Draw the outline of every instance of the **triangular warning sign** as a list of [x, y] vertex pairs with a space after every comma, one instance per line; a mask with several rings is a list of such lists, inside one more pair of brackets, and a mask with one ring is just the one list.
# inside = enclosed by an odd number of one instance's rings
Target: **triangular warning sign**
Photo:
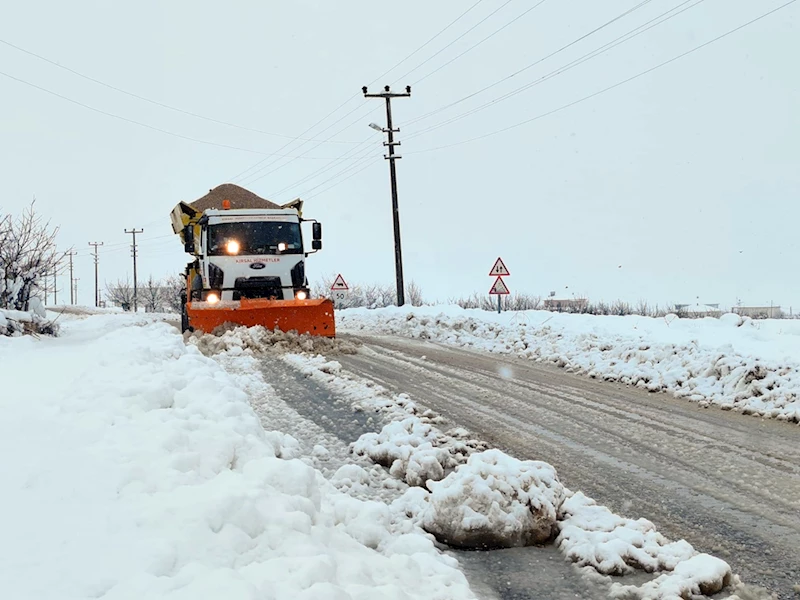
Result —
[[500, 257], [498, 257], [491, 270], [489, 274], [491, 276], [500, 276], [498, 277], [506, 276], [510, 276], [510, 274], [504, 263]]
[[332, 285], [330, 289], [333, 291], [339, 291], [350, 290], [347, 284], [343, 278], [341, 274], [338, 274]]
[[505, 283], [502, 279], [498, 276], [492, 287], [489, 292], [490, 295], [506, 295], [511, 294]]

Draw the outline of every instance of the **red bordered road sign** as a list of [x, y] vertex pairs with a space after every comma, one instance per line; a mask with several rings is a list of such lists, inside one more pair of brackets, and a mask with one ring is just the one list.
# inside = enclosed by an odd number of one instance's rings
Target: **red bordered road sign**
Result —
[[342, 274], [338, 274], [332, 285], [330, 289], [333, 291], [344, 291], [349, 290], [349, 287], [343, 278]]
[[510, 276], [510, 273], [504, 263], [500, 257], [498, 257], [491, 270], [489, 274], [491, 276], [503, 277], [504, 276]]
[[498, 276], [489, 292], [490, 295], [509, 295], [510, 292], [503, 279], [499, 276]]

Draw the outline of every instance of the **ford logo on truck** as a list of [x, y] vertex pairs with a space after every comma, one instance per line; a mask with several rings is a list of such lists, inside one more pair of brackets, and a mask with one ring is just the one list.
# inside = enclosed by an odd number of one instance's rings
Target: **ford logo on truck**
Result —
[[256, 270], [264, 269], [266, 265], [264, 263], [260, 262], [255, 262], [250, 264], [250, 268], [253, 269], [258, 269]]

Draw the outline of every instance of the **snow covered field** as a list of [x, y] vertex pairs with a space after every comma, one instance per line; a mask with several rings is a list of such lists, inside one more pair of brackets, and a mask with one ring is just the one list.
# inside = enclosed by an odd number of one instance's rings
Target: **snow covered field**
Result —
[[296, 442], [281, 433], [265, 431], [252, 408], [244, 382], [185, 342], [175, 328], [145, 316], [99, 315], [80, 320], [63, 318], [61, 338], [0, 338], [0, 378], [4, 383], [0, 402], [0, 453], [5, 457], [0, 512], [6, 517], [0, 542], [0, 598], [41, 600], [70, 598], [273, 599], [473, 598], [455, 560], [438, 552], [429, 537], [410, 524], [393, 528], [386, 505], [361, 501], [342, 493], [306, 462], [294, 457]]
[[800, 320], [769, 320], [757, 321], [727, 313], [719, 319], [680, 319], [673, 314], [663, 318], [576, 315], [537, 311], [499, 314], [447, 305], [377, 309], [350, 309], [337, 312], [337, 327], [340, 332], [386, 334], [428, 339], [452, 345], [520, 356], [534, 360], [553, 363], [566, 369], [601, 379], [617, 381], [652, 391], [666, 391], [683, 398], [749, 414], [800, 422]]

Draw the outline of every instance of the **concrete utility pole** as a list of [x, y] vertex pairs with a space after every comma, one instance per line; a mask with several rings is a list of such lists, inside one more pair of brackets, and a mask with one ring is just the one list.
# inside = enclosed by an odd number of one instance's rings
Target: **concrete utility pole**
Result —
[[381, 98], [385, 99], [387, 119], [387, 127], [384, 129], [374, 124], [369, 124], [372, 128], [388, 134], [388, 141], [383, 144], [388, 147], [388, 153], [383, 158], [389, 159], [394, 233], [397, 298], [398, 307], [404, 305], [404, 287], [402, 257], [400, 229], [395, 160], [403, 158], [399, 155], [395, 155], [394, 147], [402, 143], [394, 141], [394, 133], [400, 130], [393, 128], [391, 105], [391, 99], [399, 97], [411, 97], [411, 87], [406, 85], [405, 92], [401, 93], [392, 92], [388, 84], [381, 93], [369, 94], [367, 85], [361, 88], [365, 98]]
[[93, 252], [95, 271], [95, 306], [99, 308], [99, 297], [98, 274], [98, 266], [99, 262], [98, 247], [103, 245], [103, 242], [89, 242], [89, 246], [93, 246], [94, 252]]
[[133, 261], [133, 298], [134, 312], [138, 312], [138, 294], [137, 271], [137, 257], [138, 253], [137, 249], [136, 238], [136, 233], [143, 233], [144, 229], [138, 229], [133, 228], [130, 230], [123, 230], [127, 233], [132, 234], [132, 246], [131, 246]]
[[74, 291], [75, 287], [74, 281], [73, 261], [73, 257], [78, 253], [70, 249], [66, 254], [69, 258], [70, 287], [70, 304], [74, 305], [76, 300]]

